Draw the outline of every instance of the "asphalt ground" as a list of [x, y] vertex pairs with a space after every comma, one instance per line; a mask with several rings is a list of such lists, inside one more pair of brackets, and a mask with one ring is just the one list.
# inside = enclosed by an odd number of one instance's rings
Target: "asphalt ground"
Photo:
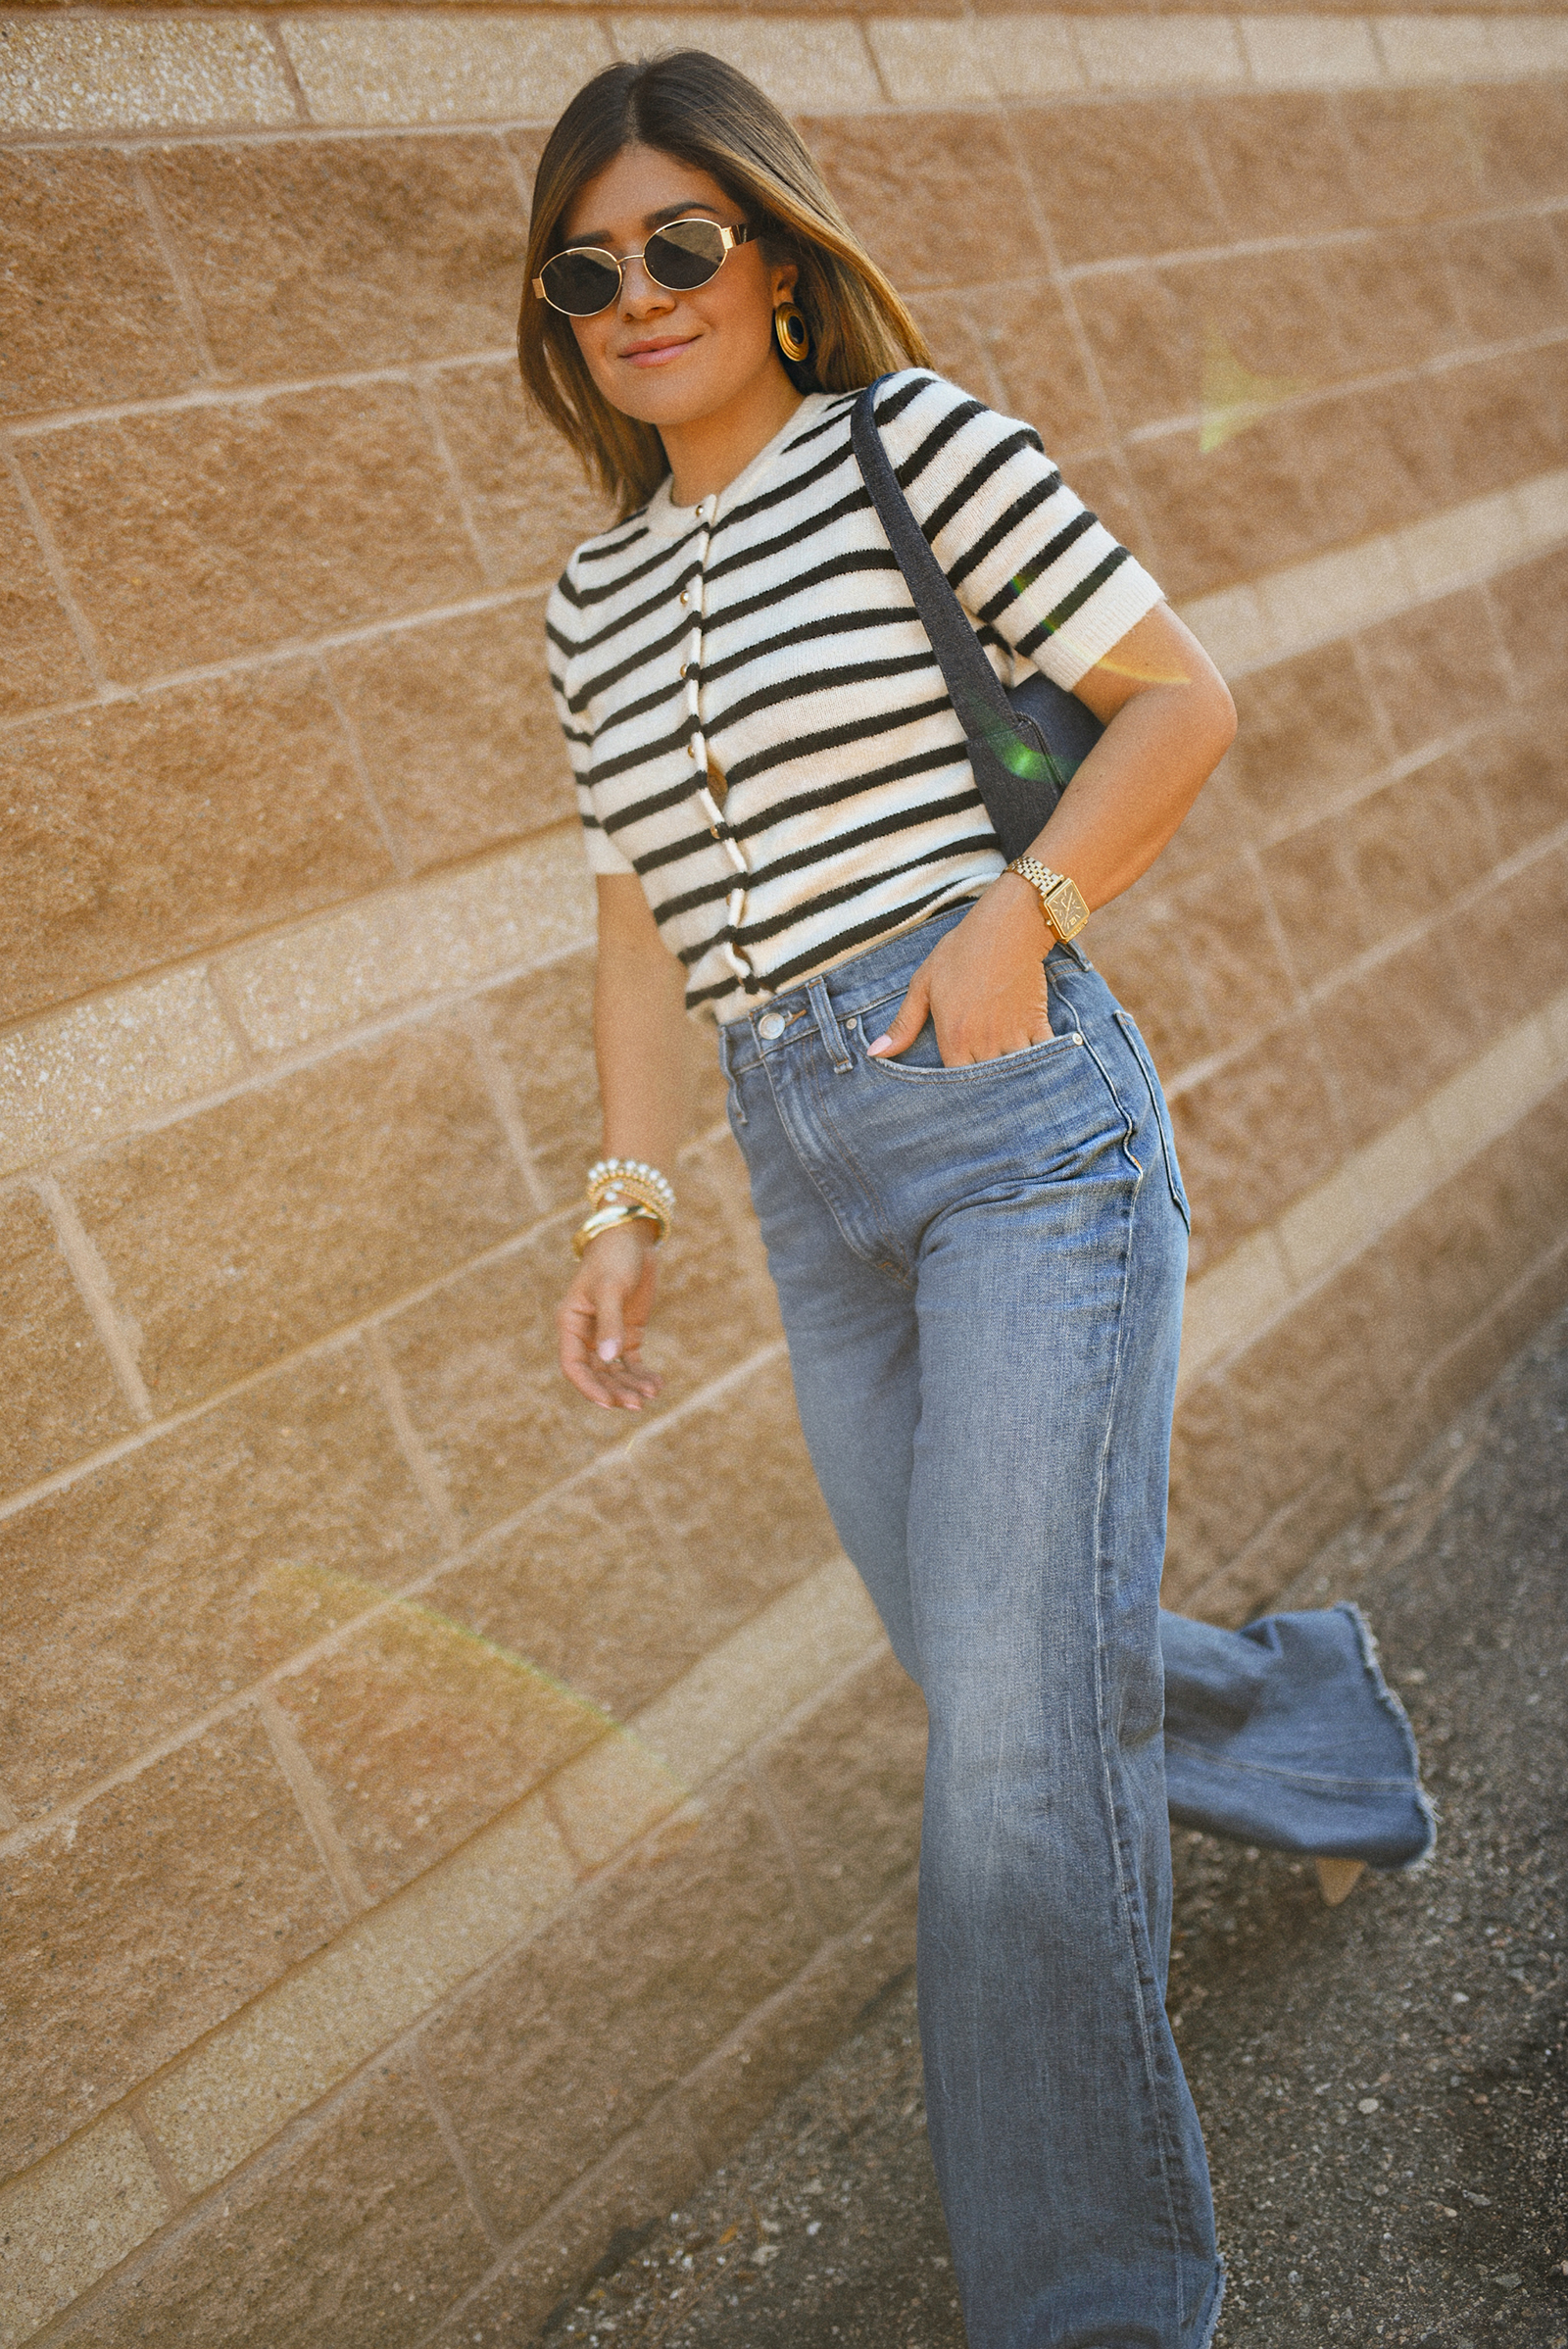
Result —
[[[1436, 1859], [1419, 1875], [1365, 1878], [1342, 1908], [1326, 1909], [1303, 1863], [1178, 1831], [1170, 2009], [1205, 2131], [1230, 2279], [1218, 2349], [1568, 2347], [1568, 1314], [1527, 1350], [1385, 1501], [1319, 1558], [1280, 1603], [1300, 1606], [1356, 1596], [1373, 1619], [1387, 1671], [1410, 1710], [1442, 1824]], [[553, 2315], [545, 2339], [561, 2349], [963, 2349], [964, 2336], [925, 2135], [912, 1980], [898, 1979], [871, 2003], [855, 2034], [681, 2211], [630, 2241]]]

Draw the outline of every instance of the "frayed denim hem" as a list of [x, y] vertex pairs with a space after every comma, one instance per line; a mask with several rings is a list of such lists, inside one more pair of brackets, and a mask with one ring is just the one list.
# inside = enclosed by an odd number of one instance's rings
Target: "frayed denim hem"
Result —
[[1439, 1821], [1437, 1806], [1422, 1783], [1419, 1750], [1410, 1719], [1399, 1695], [1389, 1685], [1381, 1667], [1379, 1643], [1368, 1620], [1355, 1600], [1339, 1601], [1338, 1610], [1348, 1615], [1355, 1626], [1363, 1664], [1378, 1700], [1397, 1724], [1406, 1747], [1417, 1806], [1430, 1831], [1424, 1849], [1409, 1860], [1385, 1872], [1414, 1876], [1429, 1868], [1435, 1852]]

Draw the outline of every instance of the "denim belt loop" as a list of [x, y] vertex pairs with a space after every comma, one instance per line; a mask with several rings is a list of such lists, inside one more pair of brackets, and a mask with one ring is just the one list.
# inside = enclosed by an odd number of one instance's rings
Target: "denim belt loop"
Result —
[[817, 1022], [819, 1032], [832, 1056], [836, 1073], [847, 1073], [852, 1069], [853, 1062], [833, 1009], [824, 978], [819, 976], [809, 981], [807, 987], [807, 997]]

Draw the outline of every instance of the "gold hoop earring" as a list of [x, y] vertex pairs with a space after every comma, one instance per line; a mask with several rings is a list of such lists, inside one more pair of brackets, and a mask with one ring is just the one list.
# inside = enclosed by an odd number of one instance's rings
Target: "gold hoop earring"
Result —
[[787, 300], [778, 304], [773, 311], [773, 326], [779, 350], [785, 360], [797, 364], [805, 361], [810, 349], [810, 339], [804, 313], [791, 301]]

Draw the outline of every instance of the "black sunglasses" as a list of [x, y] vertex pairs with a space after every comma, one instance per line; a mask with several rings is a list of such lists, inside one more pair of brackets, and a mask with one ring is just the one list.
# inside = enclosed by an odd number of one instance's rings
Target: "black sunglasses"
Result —
[[706, 219], [680, 219], [651, 233], [641, 253], [617, 257], [605, 249], [591, 246], [569, 248], [552, 257], [532, 283], [535, 293], [557, 311], [577, 318], [597, 315], [616, 303], [622, 289], [625, 263], [639, 259], [650, 280], [665, 290], [688, 291], [704, 285], [715, 275], [730, 250], [750, 240], [753, 230], [743, 223], [732, 228]]

